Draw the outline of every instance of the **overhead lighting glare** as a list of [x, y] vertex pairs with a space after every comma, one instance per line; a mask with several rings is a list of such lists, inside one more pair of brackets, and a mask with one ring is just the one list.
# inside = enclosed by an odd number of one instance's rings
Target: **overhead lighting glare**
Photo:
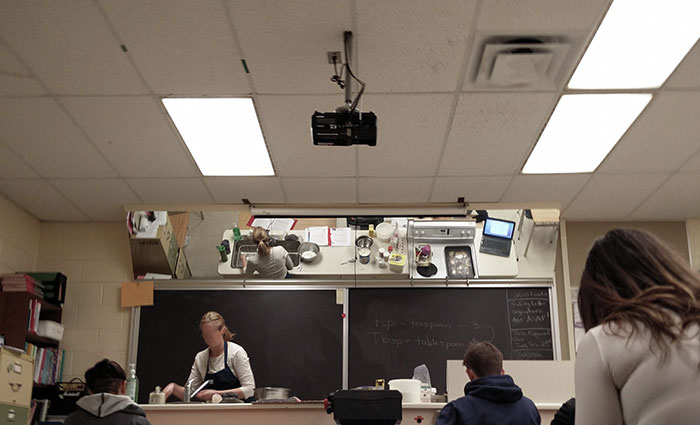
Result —
[[575, 94], [562, 96], [534, 149], [522, 170], [523, 174], [585, 173], [594, 171], [650, 101], [652, 94]]
[[656, 88], [661, 86], [700, 37], [700, 25], [697, 20], [700, 15], [700, 1], [694, 0], [615, 0], [612, 4], [571, 79], [567, 87], [575, 89], [633, 89]]
[[248, 98], [162, 98], [163, 103], [203, 175], [208, 176], [272, 176], [274, 172], [252, 99]]

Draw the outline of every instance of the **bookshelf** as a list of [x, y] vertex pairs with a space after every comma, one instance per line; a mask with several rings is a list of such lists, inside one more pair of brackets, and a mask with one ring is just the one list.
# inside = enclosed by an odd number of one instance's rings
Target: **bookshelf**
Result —
[[25, 342], [29, 342], [37, 346], [58, 347], [58, 341], [40, 336], [34, 333], [30, 333], [27, 326], [29, 319], [29, 306], [31, 300], [37, 300], [41, 305], [40, 320], [50, 320], [61, 323], [62, 308], [48, 302], [33, 294], [26, 292], [0, 292], [0, 334], [4, 335], [5, 339], [5, 344], [11, 346], [21, 349], [25, 348]]

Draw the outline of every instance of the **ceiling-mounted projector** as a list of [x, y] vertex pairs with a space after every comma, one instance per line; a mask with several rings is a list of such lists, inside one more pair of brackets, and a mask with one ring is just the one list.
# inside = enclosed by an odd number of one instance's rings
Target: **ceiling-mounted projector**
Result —
[[[340, 52], [327, 52], [329, 63], [334, 66], [335, 72], [331, 80], [345, 90], [345, 104], [339, 107], [333, 112], [316, 112], [312, 115], [311, 130], [314, 145], [337, 146], [363, 145], [376, 146], [377, 129], [376, 125], [377, 117], [373, 112], [360, 112], [357, 107], [360, 99], [365, 89], [365, 84], [354, 75], [350, 64], [352, 41], [352, 32], [344, 31], [345, 61], [339, 73], [337, 66], [340, 61]], [[352, 79], [356, 80], [362, 87], [353, 101], [352, 94]], [[345, 71], [346, 78], [342, 79], [343, 71]]]
[[312, 124], [311, 122], [313, 141], [314, 145], [341, 146], [347, 146], [359, 144], [371, 146], [375, 146], [377, 133], [376, 120], [376, 115], [372, 112], [362, 113], [356, 110], [352, 112], [347, 111], [343, 112], [315, 112], [312, 116]]

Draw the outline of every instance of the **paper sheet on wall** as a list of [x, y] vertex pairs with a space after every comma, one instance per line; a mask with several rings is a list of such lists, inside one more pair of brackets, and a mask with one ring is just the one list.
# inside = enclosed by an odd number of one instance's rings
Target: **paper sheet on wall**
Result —
[[306, 228], [305, 233], [305, 241], [313, 242], [320, 246], [329, 246], [331, 241], [331, 236], [330, 229], [326, 226], [321, 226], [317, 227], [310, 227]]
[[330, 231], [331, 246], [350, 246], [352, 239], [352, 230], [348, 227], [341, 228], [331, 228]]
[[140, 281], [138, 282], [126, 282], [121, 284], [121, 307], [151, 306], [155, 303], [153, 301], [154, 281]]

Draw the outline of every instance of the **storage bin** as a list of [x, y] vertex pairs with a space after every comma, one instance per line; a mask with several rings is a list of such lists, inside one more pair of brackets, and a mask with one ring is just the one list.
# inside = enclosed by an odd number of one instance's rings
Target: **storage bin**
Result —
[[37, 328], [37, 334], [40, 336], [50, 338], [57, 341], [61, 341], [63, 335], [64, 329], [63, 325], [54, 321], [48, 320], [39, 320]]

